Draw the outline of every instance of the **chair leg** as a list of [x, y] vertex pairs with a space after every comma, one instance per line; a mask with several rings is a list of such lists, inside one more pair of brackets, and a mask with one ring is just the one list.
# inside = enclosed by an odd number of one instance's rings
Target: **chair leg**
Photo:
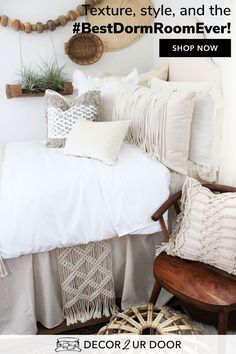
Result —
[[218, 334], [223, 335], [225, 335], [227, 333], [228, 325], [228, 313], [226, 312], [221, 312], [219, 313], [218, 326]]
[[155, 282], [152, 292], [149, 302], [150, 303], [154, 304], [155, 305], [159, 296], [160, 292], [162, 287], [161, 286], [158, 282], [159, 281], [155, 281]]

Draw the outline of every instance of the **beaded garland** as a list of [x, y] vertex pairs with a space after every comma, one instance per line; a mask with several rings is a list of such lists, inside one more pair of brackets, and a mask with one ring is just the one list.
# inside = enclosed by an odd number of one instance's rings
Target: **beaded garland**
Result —
[[[41, 22], [37, 22], [36, 24], [32, 24], [29, 22], [22, 22], [18, 19], [11, 20], [5, 15], [0, 16], [0, 24], [5, 27], [11, 27], [15, 31], [23, 31], [27, 33], [35, 32], [42, 33], [45, 31], [52, 31], [56, 30], [59, 26], [65, 26], [68, 22], [76, 20], [79, 16], [85, 16], [85, 7], [79, 4], [75, 10], [70, 10], [66, 16], [62, 15], [55, 20], [49, 20], [44, 24]], [[103, 2], [103, 0], [85, 0], [85, 4], [91, 6], [95, 6]]]

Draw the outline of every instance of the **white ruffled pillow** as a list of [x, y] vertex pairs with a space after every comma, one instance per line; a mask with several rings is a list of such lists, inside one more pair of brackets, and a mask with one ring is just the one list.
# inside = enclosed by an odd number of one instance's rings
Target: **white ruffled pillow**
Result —
[[74, 88], [78, 90], [79, 95], [81, 95], [88, 91], [93, 90], [99, 90], [101, 93], [102, 102], [101, 115], [101, 121], [112, 121], [112, 115], [115, 98], [118, 92], [124, 87], [128, 84], [134, 84], [134, 85], [138, 83], [139, 79], [138, 73], [136, 69], [133, 69], [131, 73], [123, 77], [107, 76], [103, 78], [87, 76], [80, 70], [75, 71], [73, 79], [73, 84]]

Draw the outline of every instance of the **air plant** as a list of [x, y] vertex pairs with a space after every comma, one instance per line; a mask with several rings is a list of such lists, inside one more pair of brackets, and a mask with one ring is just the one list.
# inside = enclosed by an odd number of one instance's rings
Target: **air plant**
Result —
[[49, 62], [42, 60], [42, 64], [37, 68], [39, 68], [40, 84], [41, 91], [43, 92], [48, 89], [50, 89], [56, 91], [62, 91], [64, 88], [65, 76], [63, 72], [64, 66], [64, 65], [60, 67], [57, 62], [56, 60], [52, 60]]
[[34, 70], [29, 66], [24, 66], [20, 74], [21, 79], [20, 80], [19, 84], [22, 86], [22, 90], [25, 92], [30, 93], [37, 93], [41, 92], [41, 89], [40, 78], [37, 72]]
[[52, 60], [48, 62], [49, 61], [42, 60], [42, 64], [38, 65], [37, 69], [32, 69], [31, 66], [24, 66], [20, 74], [21, 79], [19, 83], [22, 87], [22, 90], [27, 93], [39, 93], [44, 92], [48, 89], [50, 89], [58, 92], [63, 91], [64, 88], [65, 76], [63, 72], [64, 66], [59, 66], [56, 60]]

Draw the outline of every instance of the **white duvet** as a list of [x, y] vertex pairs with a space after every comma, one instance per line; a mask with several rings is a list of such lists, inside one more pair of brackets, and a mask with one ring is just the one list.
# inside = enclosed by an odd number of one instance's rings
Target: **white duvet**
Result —
[[94, 241], [98, 241], [128, 234], [147, 234], [160, 231], [160, 225], [151, 221], [151, 215], [169, 197], [169, 170], [159, 162], [149, 158], [137, 149], [129, 145], [123, 145], [116, 166], [108, 166], [101, 162], [91, 159], [66, 156], [61, 149], [47, 149], [41, 142], [24, 142], [22, 143], [10, 143], [5, 146], [1, 164], [0, 185], [0, 256], [6, 259], [23, 255], [47, 251], [57, 248], [85, 244]]

